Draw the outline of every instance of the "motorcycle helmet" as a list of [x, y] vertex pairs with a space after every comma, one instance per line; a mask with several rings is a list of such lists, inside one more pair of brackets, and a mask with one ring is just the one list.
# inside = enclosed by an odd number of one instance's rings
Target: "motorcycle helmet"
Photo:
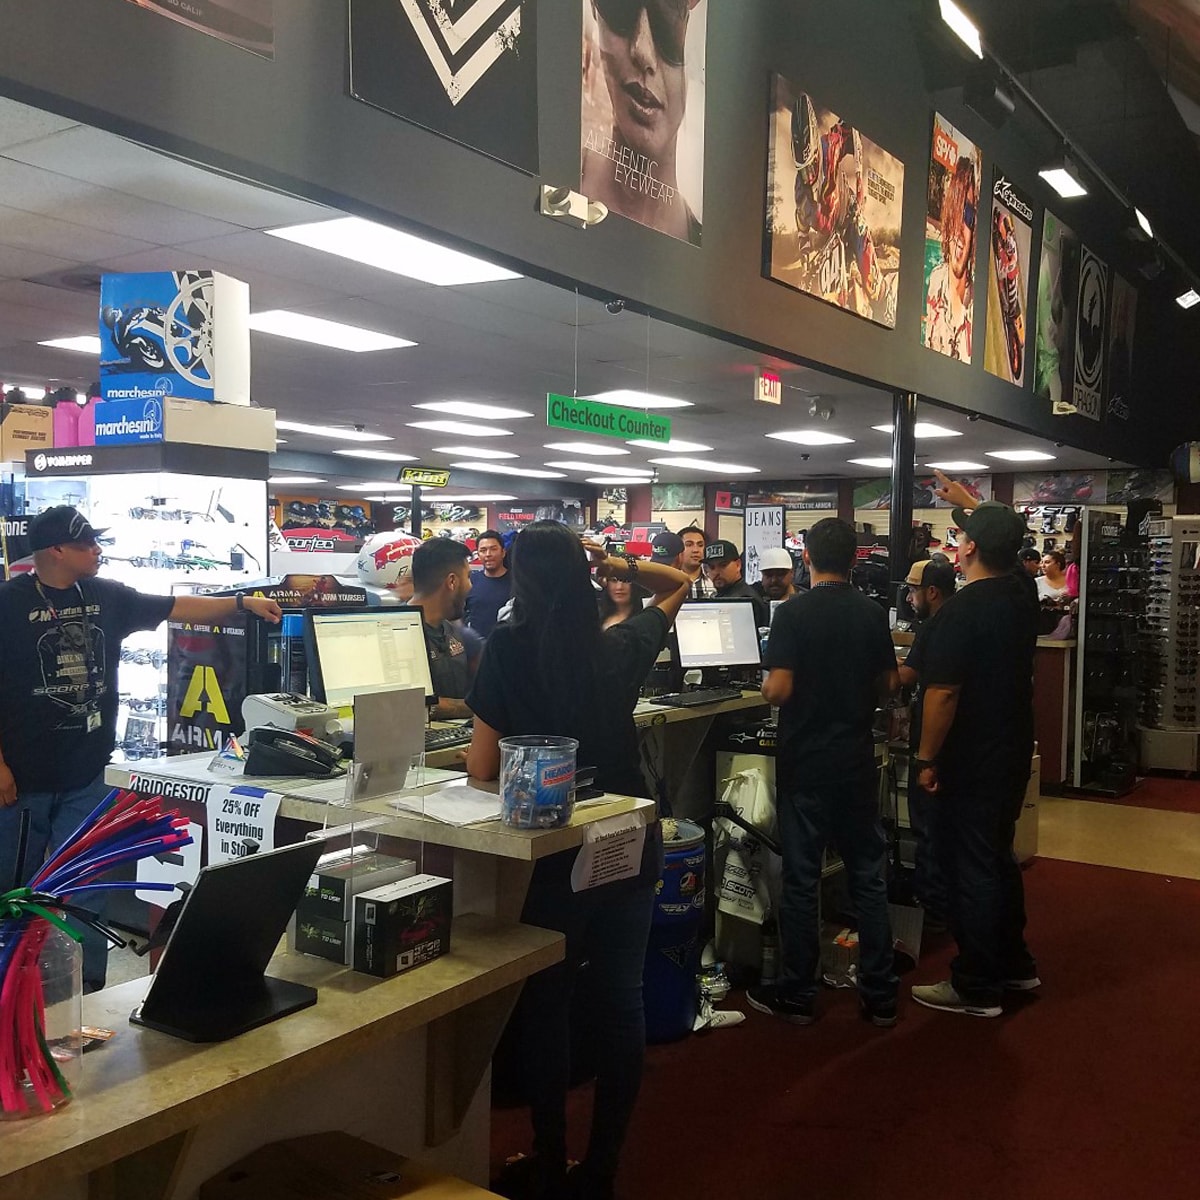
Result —
[[356, 560], [356, 570], [359, 578], [363, 583], [378, 587], [394, 589], [400, 587], [410, 576], [412, 552], [421, 545], [421, 539], [399, 531], [386, 531], [367, 538]]

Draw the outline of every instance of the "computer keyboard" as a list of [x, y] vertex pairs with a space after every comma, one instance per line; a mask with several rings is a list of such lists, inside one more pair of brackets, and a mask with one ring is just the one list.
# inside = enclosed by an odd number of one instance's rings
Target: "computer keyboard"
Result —
[[472, 735], [472, 727], [467, 723], [452, 725], [436, 728], [427, 728], [425, 732], [425, 746], [426, 752], [445, 749], [470, 743]]
[[743, 692], [739, 689], [720, 687], [694, 689], [686, 692], [660, 695], [652, 699], [654, 704], [673, 707], [699, 707], [742, 698]]

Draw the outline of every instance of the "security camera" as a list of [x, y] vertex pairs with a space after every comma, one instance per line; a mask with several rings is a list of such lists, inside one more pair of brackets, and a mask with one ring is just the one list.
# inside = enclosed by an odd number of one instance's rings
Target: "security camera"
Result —
[[365, 432], [365, 424], [361, 423], [355, 423], [353, 426], [355, 432], [361, 433]]
[[980, 419], [980, 415], [977, 413], [972, 413], [968, 415], [968, 420], [971, 422], [976, 422]]
[[615, 298], [606, 302], [605, 306], [608, 313], [612, 315], [617, 315], [623, 312], [625, 308], [625, 302], [623, 299]]
[[1062, 441], [1058, 441], [1054, 443], [1056, 448], [1063, 448], [1066, 444]]
[[808, 453], [802, 453], [800, 456], [801, 461], [808, 461], [812, 456]]

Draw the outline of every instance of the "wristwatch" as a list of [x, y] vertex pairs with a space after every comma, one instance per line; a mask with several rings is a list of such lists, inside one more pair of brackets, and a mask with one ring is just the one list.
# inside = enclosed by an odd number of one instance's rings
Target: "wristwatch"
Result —
[[913, 757], [910, 761], [910, 767], [918, 772], [928, 767], [936, 767], [937, 763], [935, 759], [926, 759], [918, 757]]
[[239, 592], [236, 595], [236, 611], [240, 613], [244, 611], [244, 597], [243, 593]]

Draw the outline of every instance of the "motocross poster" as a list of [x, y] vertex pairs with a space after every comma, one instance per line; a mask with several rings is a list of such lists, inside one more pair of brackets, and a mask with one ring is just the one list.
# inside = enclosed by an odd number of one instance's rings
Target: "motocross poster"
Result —
[[[705, 126], [706, 49], [708, 0], [676, 0], [672, 3], [631, 4], [624, 0], [582, 0], [581, 192], [592, 202], [601, 202], [613, 213], [698, 247], [702, 242]], [[654, 70], [642, 63], [642, 39], [654, 45]]]
[[1107, 265], [1084, 245], [1081, 253], [1074, 384], [1072, 402], [1079, 416], [1098, 423], [1103, 415], [1102, 393], [1106, 343], [1109, 275]]
[[1131, 414], [1132, 359], [1136, 325], [1137, 289], [1124, 278], [1114, 272], [1112, 276], [1112, 290], [1109, 315], [1107, 367], [1105, 375], [1105, 416], [1110, 421], [1128, 422]]
[[1102, 504], [1108, 502], [1107, 474], [1102, 471], [1071, 471], [1015, 473], [1013, 483], [1013, 505], [1061, 505]]
[[274, 59], [273, 0], [128, 0], [141, 8], [154, 12], [227, 43], [247, 50], [266, 58]]
[[1031, 258], [1033, 205], [998, 169], [994, 172], [988, 240], [989, 250], [989, 275], [984, 366], [989, 373], [1018, 386], [1024, 386], [1026, 377], [1027, 300]]
[[904, 164], [781, 76], [773, 74], [766, 209], [765, 274], [774, 281], [819, 298], [888, 328], [895, 328], [901, 246]]
[[[890, 477], [856, 481], [853, 492], [853, 505], [856, 510], [890, 510], [892, 491]], [[913, 483], [912, 506], [914, 510], [952, 507], [938, 497], [935, 491], [936, 479], [932, 476], [918, 476]], [[980, 502], [992, 499], [992, 477], [987, 474], [975, 475], [952, 475], [951, 478], [960, 483]]]
[[1075, 318], [1078, 300], [1080, 242], [1074, 232], [1047, 210], [1044, 217], [1037, 292], [1037, 330], [1034, 386], [1035, 394], [1051, 403], [1057, 411], [1061, 404], [1071, 411], [1074, 378]]
[[926, 201], [924, 275], [926, 297], [922, 320], [922, 345], [957, 361], [969, 364], [972, 360], [973, 342], [975, 253], [981, 190], [982, 157], [979, 148], [939, 114], [934, 114]]
[[537, 0], [349, 0], [350, 90], [352, 97], [533, 176], [538, 172], [537, 35]]

